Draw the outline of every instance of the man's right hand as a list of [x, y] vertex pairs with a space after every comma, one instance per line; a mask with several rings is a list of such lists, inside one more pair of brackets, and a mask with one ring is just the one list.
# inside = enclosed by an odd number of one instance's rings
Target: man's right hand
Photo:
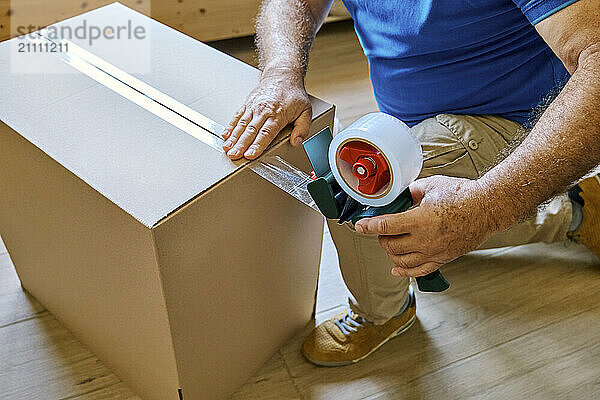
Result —
[[283, 128], [290, 123], [294, 124], [290, 139], [292, 146], [298, 146], [307, 138], [312, 119], [312, 107], [308, 96], [305, 90], [303, 77], [301, 72], [286, 70], [264, 71], [258, 86], [249, 94], [244, 103], [236, 113], [229, 124], [224, 130], [222, 136], [226, 140], [223, 146], [229, 158], [235, 160], [244, 157], [248, 159], [255, 159], [260, 155]]

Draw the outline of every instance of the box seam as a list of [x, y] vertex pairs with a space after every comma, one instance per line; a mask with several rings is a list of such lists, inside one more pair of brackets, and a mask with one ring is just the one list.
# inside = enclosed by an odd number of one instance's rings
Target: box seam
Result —
[[181, 377], [174, 344], [172, 330], [172, 325], [169, 310], [167, 303], [163, 282], [163, 277], [162, 270], [160, 267], [160, 257], [159, 257], [154, 229], [150, 229], [150, 234], [152, 242], [153, 255], [157, 269], [160, 289], [168, 323], [169, 337], [171, 352], [175, 365], [174, 365], [177, 377], [177, 387], [172, 389], [177, 391], [178, 397], [181, 400], [183, 395], [182, 394]]

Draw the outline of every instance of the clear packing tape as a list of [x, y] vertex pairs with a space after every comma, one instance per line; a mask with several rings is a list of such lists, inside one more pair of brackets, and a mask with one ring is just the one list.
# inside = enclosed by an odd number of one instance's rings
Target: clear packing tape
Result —
[[[33, 43], [55, 43], [66, 52], [52, 52], [62, 61], [106, 87], [201, 141], [219, 152], [224, 152], [222, 145], [224, 141], [220, 136], [223, 126], [143, 82], [124, 71], [100, 58], [70, 41], [62, 39], [51, 39], [42, 31], [30, 34], [26, 37]], [[275, 155], [265, 155], [256, 160], [247, 162], [246, 166], [258, 175], [314, 210], [320, 212], [308, 191], [307, 185], [311, 180], [310, 175], [292, 165], [279, 156]]]
[[255, 161], [250, 164], [252, 171], [279, 188], [314, 210], [320, 212], [308, 191], [307, 186], [312, 180], [311, 176], [300, 170], [277, 155], [266, 155]]

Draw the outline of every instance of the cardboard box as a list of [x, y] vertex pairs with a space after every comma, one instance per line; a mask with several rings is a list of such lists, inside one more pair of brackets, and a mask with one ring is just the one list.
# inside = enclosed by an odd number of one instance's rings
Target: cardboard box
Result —
[[[221, 151], [182, 128], [182, 118], [158, 106], [155, 112], [136, 104], [130, 97], [81, 72], [55, 54], [45, 52], [13, 56], [17, 38], [0, 45], [0, 231], [25, 289], [31, 293], [138, 394], [146, 400], [189, 400], [226, 398], [262, 365], [288, 339], [310, 320], [314, 308], [323, 221], [316, 212], [254, 173], [246, 161], [231, 162]], [[102, 25], [124, 19], [148, 27], [150, 56], [151, 66], [146, 72], [130, 72], [132, 76], [214, 121], [224, 125], [259, 79], [257, 70], [116, 3], [61, 23], [76, 26], [84, 17], [89, 24]], [[118, 69], [148, 55], [135, 53], [136, 45], [104, 42], [88, 45], [85, 39], [72, 38], [72, 42]], [[289, 146], [286, 128], [268, 151], [309, 172], [309, 166], [302, 150]], [[312, 134], [332, 124], [334, 107], [314, 98]], [[21, 73], [14, 63], [35, 67], [36, 73]]]

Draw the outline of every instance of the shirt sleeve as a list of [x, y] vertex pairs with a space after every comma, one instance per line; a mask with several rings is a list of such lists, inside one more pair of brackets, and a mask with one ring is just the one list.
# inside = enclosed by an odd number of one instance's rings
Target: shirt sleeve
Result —
[[534, 25], [540, 22], [546, 18], [579, 0], [512, 0], [521, 10], [530, 23]]

